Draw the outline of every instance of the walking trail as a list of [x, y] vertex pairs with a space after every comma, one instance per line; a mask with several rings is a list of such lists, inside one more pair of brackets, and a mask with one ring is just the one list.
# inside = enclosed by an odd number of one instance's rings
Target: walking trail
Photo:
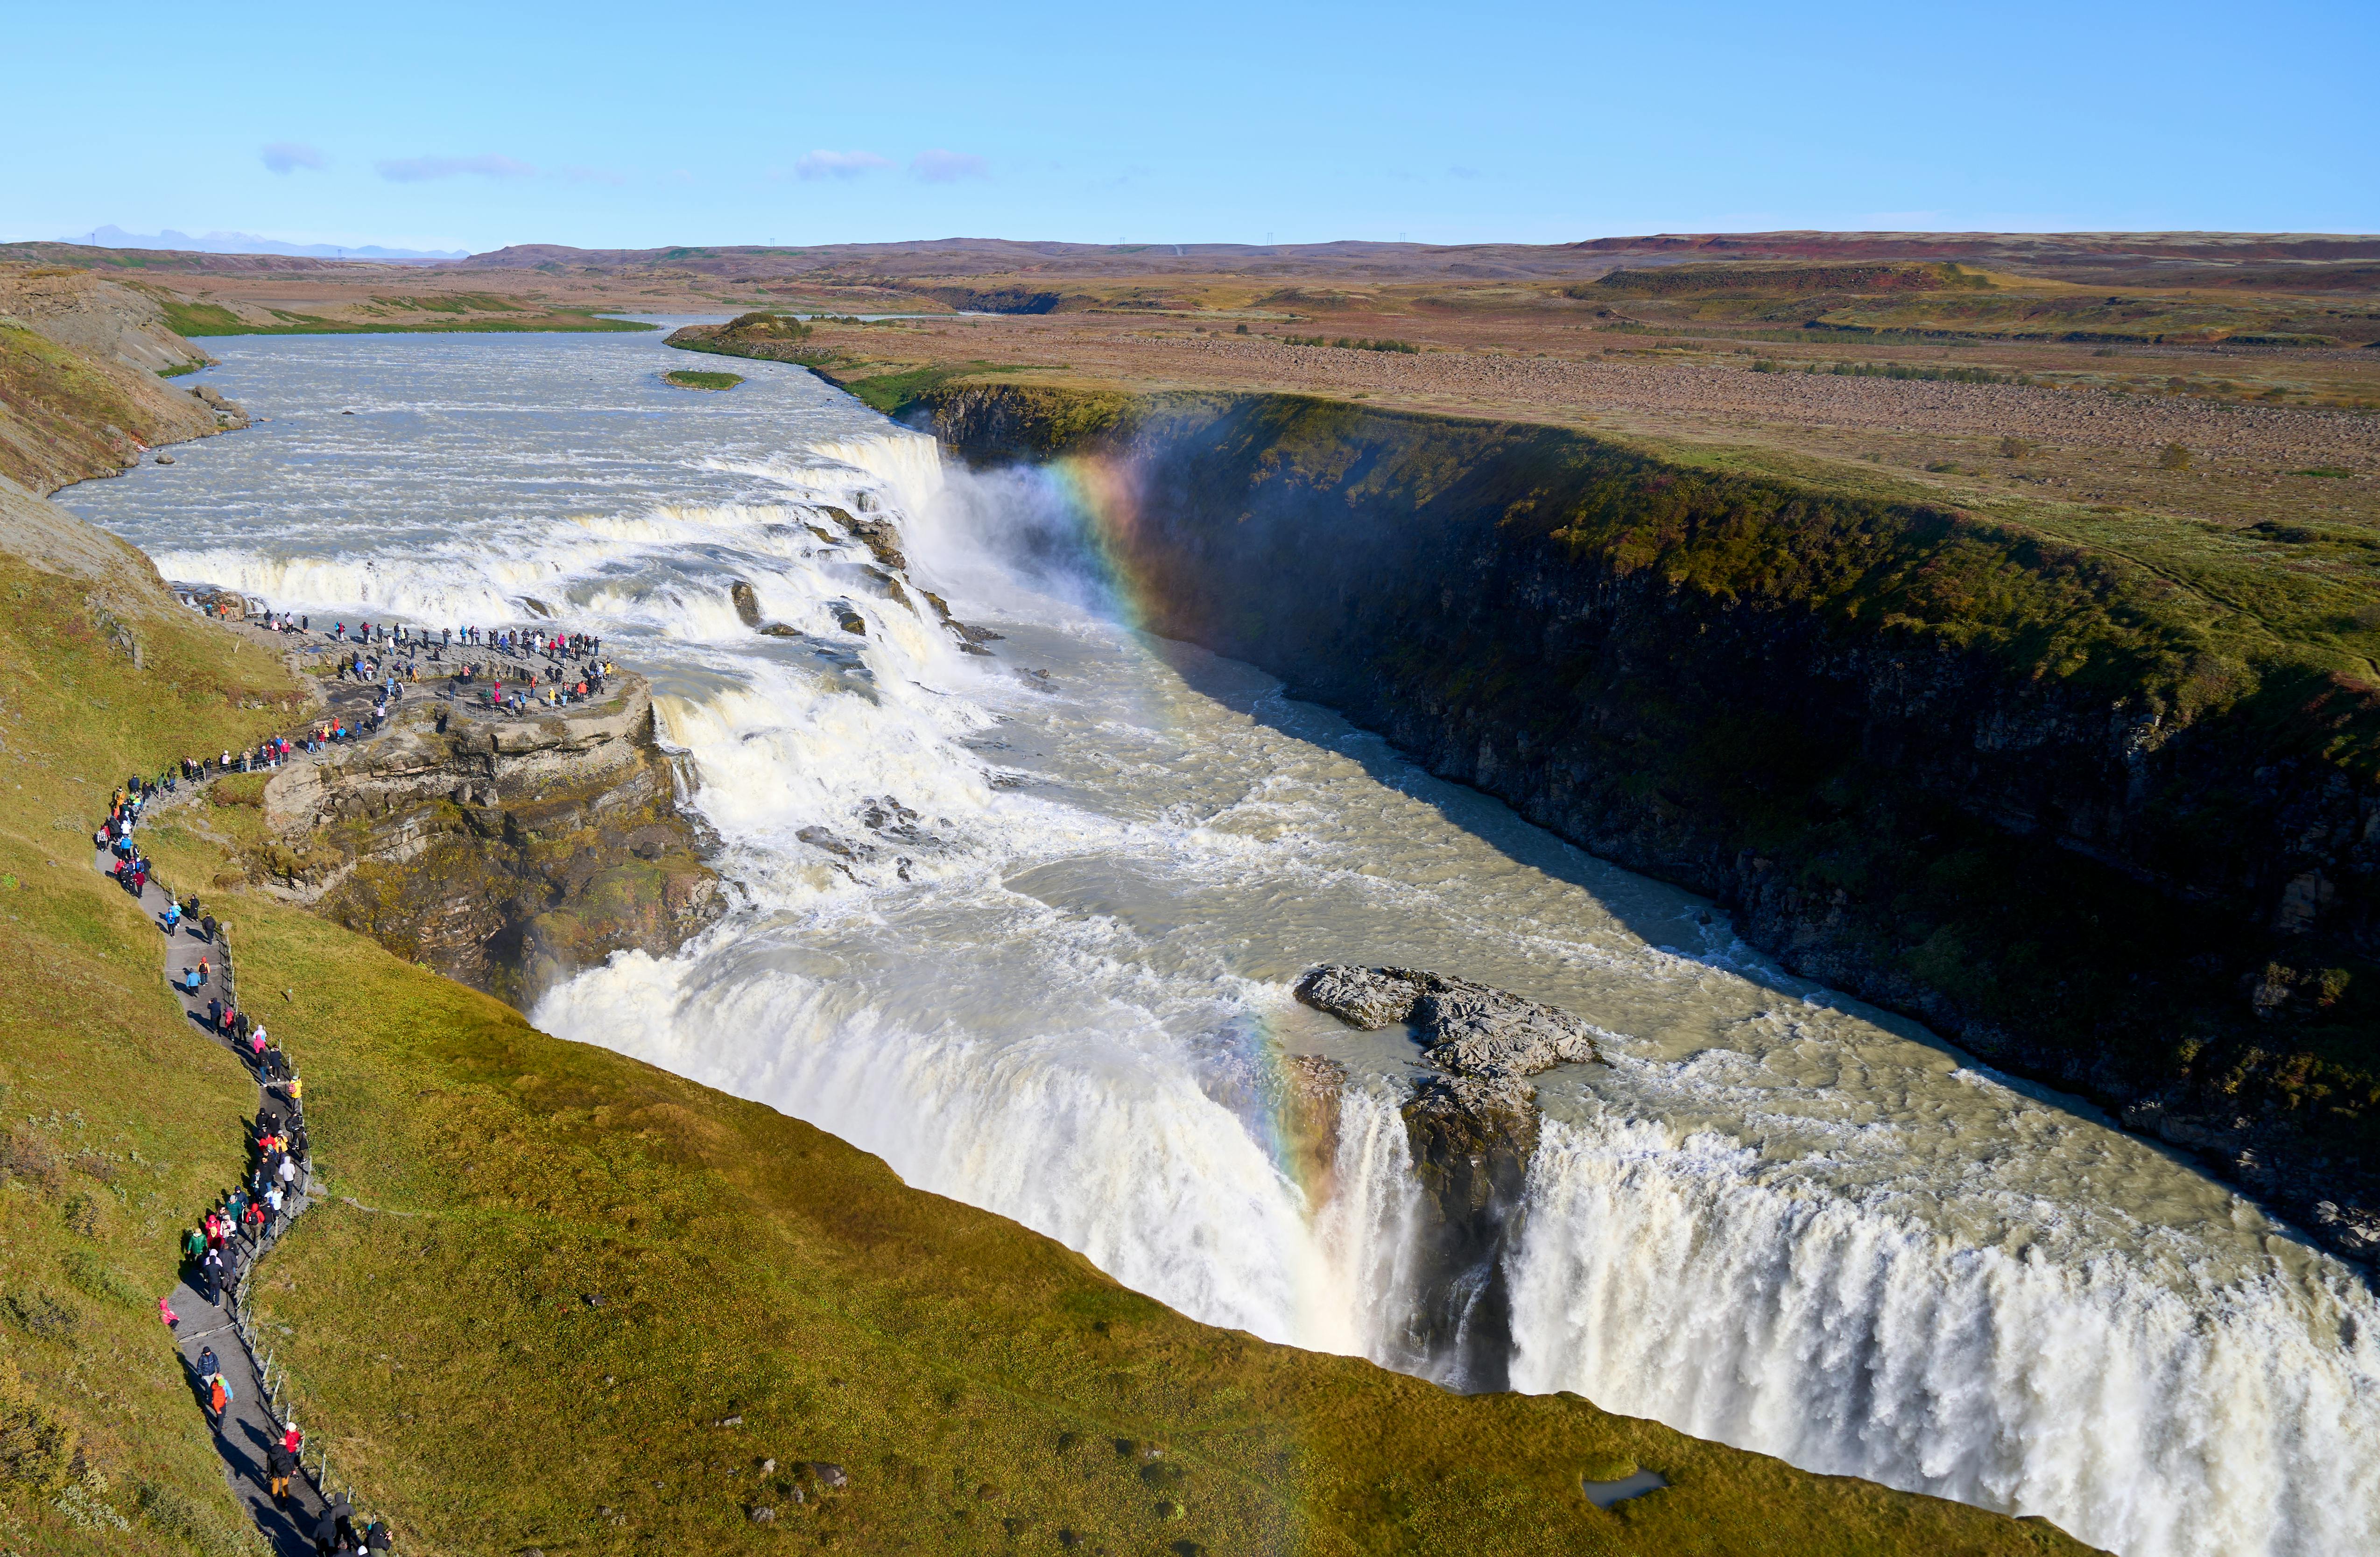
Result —
[[[281, 1215], [260, 1242], [236, 1232], [225, 1245], [230, 1271], [219, 1302], [208, 1302], [187, 1275], [167, 1299], [179, 1319], [175, 1336], [193, 1398], [204, 1412], [207, 1391], [196, 1363], [202, 1348], [212, 1346], [233, 1400], [212, 1431], [232, 1488], [279, 1557], [316, 1557], [313, 1531], [329, 1500], [322, 1485], [327, 1462], [302, 1456], [285, 1503], [276, 1506], [268, 1490], [268, 1451], [286, 1428], [268, 1396], [254, 1334], [241, 1322], [239, 1306], [246, 1276], [314, 1198], [310, 1155], [299, 1158], [299, 1176]], [[187, 918], [165, 935], [162, 971], [196, 1031], [249, 1062], [208, 1019], [210, 999], [237, 1006], [227, 931], [208, 939], [200, 925]], [[370, 645], [314, 634], [279, 634], [244, 624], [238, 630], [286, 653], [297, 671], [299, 653], [356, 651], [392, 664], [427, 651], [427, 645]], [[485, 644], [449, 646], [459, 659], [476, 660], [511, 685], [519, 686], [528, 670], [560, 671], [592, 654], [559, 655]], [[342, 679], [319, 686], [312, 718], [347, 718], [358, 728], [350, 746], [368, 746], [388, 732], [366, 724], [360, 714], [379, 695], [376, 687]], [[258, 1113], [248, 1125], [248, 1142], [303, 1117], [299, 1106], [268, 1085], [260, 1072]], [[519, 717], [509, 711], [479, 707], [471, 692], [450, 681], [445, 687], [407, 684], [403, 692], [430, 697], [480, 718]], [[220, 772], [212, 772], [153, 798], [143, 809], [146, 822], [195, 799]], [[140, 906], [162, 929], [172, 896], [152, 878], [140, 893]], [[193, 992], [185, 989], [186, 976], [203, 956], [209, 964], [209, 980]], [[110, 848], [95, 850], [94, 868], [107, 873], [115, 862]], [[321, 760], [320, 754], [293, 754], [292, 760]], [[360, 1531], [367, 1521], [358, 1514], [352, 1523]]]
[[[177, 1283], [168, 1301], [181, 1319], [175, 1335], [193, 1395], [204, 1410], [204, 1388], [196, 1366], [201, 1347], [212, 1346], [234, 1398], [212, 1434], [236, 1494], [281, 1557], [314, 1557], [313, 1527], [327, 1502], [309, 1470], [292, 1478], [286, 1507], [276, 1507], [267, 1490], [267, 1450], [285, 1429], [267, 1402], [257, 1357], [237, 1320], [237, 1307], [246, 1274], [310, 1201], [311, 1163], [301, 1159], [296, 1194], [261, 1247], [237, 1233], [225, 1243], [234, 1269], [220, 1303], [209, 1303], [188, 1278]], [[227, 943], [222, 934], [209, 944], [199, 927], [187, 919], [164, 939], [164, 972], [195, 1031], [229, 1050], [232, 1040], [208, 1027], [206, 1001], [228, 996], [232, 987]], [[289, 1101], [259, 1084], [259, 1109], [247, 1138], [278, 1128], [297, 1113]], [[141, 906], [160, 924], [172, 898], [152, 879], [140, 896]], [[209, 982], [193, 994], [183, 991], [184, 977], [203, 955], [210, 965]], [[103, 873], [113, 866], [113, 856], [105, 849], [96, 851], [95, 864]]]

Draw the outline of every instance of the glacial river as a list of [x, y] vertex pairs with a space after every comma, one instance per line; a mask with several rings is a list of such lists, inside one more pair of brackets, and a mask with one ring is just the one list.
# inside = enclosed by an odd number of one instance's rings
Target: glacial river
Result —
[[[2380, 1310], [2364, 1281], [2192, 1168], [2054, 1095], [1998, 1076], [1916, 1028], [1779, 972], [1697, 898], [1599, 863], [1240, 664], [1132, 631], [1136, 604], [1097, 565], [1098, 497], [1059, 471], [973, 474], [794, 367], [755, 362], [725, 395], [669, 389], [658, 335], [225, 338], [209, 381], [268, 420], [61, 500], [149, 551], [168, 578], [237, 586], [316, 617], [527, 626], [549, 610], [654, 679], [665, 740], [683, 752], [738, 906], [677, 959], [625, 955], [547, 993], [536, 1020], [783, 1110], [884, 1157], [910, 1183], [999, 1211], [1075, 1247], [1120, 1279], [1199, 1319], [1465, 1383], [1415, 1330], [1414, 1183], [1396, 1097], [1414, 1050], [1402, 1033], [1355, 1034], [1291, 1000], [1293, 979], [1323, 959], [1427, 966], [1560, 1004], [1599, 1028], [1609, 1064], [1540, 1077], [1547, 1120], [1505, 1273], [1512, 1297], [1510, 1379], [1831, 1471], [2050, 1519], [2129, 1557], [2380, 1551]], [[1305, 1183], [1271, 1104], [1282, 1056], [1310, 1052], [1349, 1067], [1335, 1164]], [[894, 517], [918, 585], [1005, 638], [968, 656], [914, 594], [896, 600], [818, 504]], [[796, 638], [756, 635], [730, 602], [739, 578]]]

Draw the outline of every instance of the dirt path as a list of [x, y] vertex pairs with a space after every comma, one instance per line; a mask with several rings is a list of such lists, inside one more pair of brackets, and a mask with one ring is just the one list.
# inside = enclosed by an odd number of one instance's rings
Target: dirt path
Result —
[[[310, 1470], [293, 1478], [286, 1506], [276, 1506], [267, 1491], [267, 1450], [286, 1425], [274, 1416], [261, 1383], [260, 1364], [236, 1315], [243, 1280], [255, 1262], [310, 1202], [310, 1161], [302, 1161], [295, 1197], [261, 1246], [241, 1235], [230, 1240], [235, 1272], [221, 1303], [209, 1303], [187, 1278], [176, 1285], [168, 1301], [181, 1320], [175, 1335], [195, 1401], [205, 1409], [197, 1360], [202, 1347], [211, 1346], [234, 1398], [212, 1435], [233, 1489], [261, 1530], [283, 1557], [314, 1557], [312, 1530], [326, 1502]], [[164, 934], [163, 970], [195, 1034], [229, 1049], [232, 1043], [207, 1027], [207, 1003], [232, 991], [227, 943], [220, 934], [211, 943], [188, 922], [168, 935], [161, 929], [170, 897], [152, 880], [140, 900]], [[292, 1117], [294, 1107], [277, 1093], [259, 1086], [259, 1113], [249, 1125], [250, 1137]], [[193, 994], [183, 991], [183, 978], [203, 956], [210, 965], [209, 982]], [[115, 863], [108, 850], [95, 853], [95, 867], [104, 872]]]

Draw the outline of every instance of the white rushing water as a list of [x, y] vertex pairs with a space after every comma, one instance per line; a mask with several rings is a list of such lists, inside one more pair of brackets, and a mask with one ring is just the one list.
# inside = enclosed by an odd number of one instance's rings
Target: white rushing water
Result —
[[[1412, 1047], [1401, 1033], [1354, 1035], [1288, 998], [1296, 973], [1321, 959], [1427, 965], [1562, 1004], [1608, 1032], [1612, 1064], [1541, 1077], [1548, 1119], [1506, 1265], [1512, 1379], [1835, 1472], [2031, 1514], [2133, 1557], [2380, 1550], [2380, 1368], [2369, 1289], [2216, 1183], [2053, 1096], [1994, 1076], [1936, 1040], [1768, 967], [1693, 897], [1594, 861], [1239, 664], [1134, 635], [1057, 481], [945, 471], [932, 447], [788, 367], [757, 362], [726, 395], [670, 390], [654, 337], [231, 338], [212, 381], [271, 420], [63, 500], [147, 549], [168, 578], [240, 587], [317, 616], [586, 629], [653, 681], [667, 739], [686, 753], [739, 906], [678, 958], [625, 955], [550, 992], [536, 1019], [808, 1119], [885, 1158], [911, 1183], [1014, 1216], [1196, 1318], [1451, 1378], [1415, 1328], [1419, 1204], [1398, 1097]], [[1275, 1106], [1286, 1053], [1328, 1053], [1352, 1073], [1330, 1171], [1304, 1175]], [[891, 583], [828, 507], [894, 518], [912, 566]], [[963, 653], [918, 590], [1006, 635], [990, 659]], [[754, 634], [728, 597], [736, 578], [794, 638]]]

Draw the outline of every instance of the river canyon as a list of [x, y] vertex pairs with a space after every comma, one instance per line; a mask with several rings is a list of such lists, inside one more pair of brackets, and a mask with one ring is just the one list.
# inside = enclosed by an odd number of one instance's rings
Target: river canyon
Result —
[[[1141, 630], [1162, 608], [1102, 541], [1113, 504], [1070, 469], [1021, 462], [972, 470], [790, 364], [754, 362], [731, 394], [690, 395], [658, 380], [675, 361], [650, 337], [225, 338], [208, 379], [259, 422], [61, 501], [149, 552], [167, 578], [234, 588], [318, 618], [583, 630], [647, 678], [690, 807], [715, 831], [732, 911], [674, 957], [627, 952], [541, 991], [535, 1020], [807, 1119], [882, 1157], [911, 1184], [1014, 1217], [1194, 1318], [1473, 1388], [1561, 1391], [1806, 1466], [2031, 1514], [2128, 1555], [2332, 1552], [2380, 1544], [2380, 1344], [2367, 1280], [2168, 1150], [2116, 1129], [2080, 1101], [1996, 1072], [1922, 1028], [1790, 974], [1749, 947], [1708, 901], [1597, 859], [1242, 663]], [[1605, 1062], [1542, 1075], [1527, 1135], [1486, 1143], [1503, 1181], [1458, 1237], [1408, 1105], [1415, 1051], [1402, 1029], [1359, 1034], [1293, 1000], [1291, 985], [1319, 961], [1427, 967], [1559, 1005], [1593, 1026]]]

